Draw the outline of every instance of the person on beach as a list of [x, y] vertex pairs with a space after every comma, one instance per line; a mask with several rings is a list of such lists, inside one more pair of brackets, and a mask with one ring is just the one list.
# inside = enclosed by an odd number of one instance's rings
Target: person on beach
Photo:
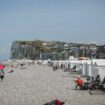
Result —
[[4, 78], [4, 70], [2, 68], [0, 71], [0, 77], [2, 81]]
[[7, 73], [12, 73], [13, 71], [13, 69], [12, 69]]
[[101, 81], [100, 76], [101, 75], [97, 75], [95, 79], [93, 79], [91, 83], [89, 85], [89, 89], [94, 90], [92, 89], [96, 89], [99, 85]]
[[97, 75], [95, 79], [92, 79], [94, 80], [90, 83], [88, 87], [90, 95], [93, 95], [92, 90], [94, 90], [98, 88], [99, 88], [100, 82], [101, 82], [100, 75]]
[[81, 90], [83, 86], [84, 81], [83, 83], [83, 81], [80, 77], [76, 77], [78, 78], [75, 80], [76, 85], [75, 89], [77, 89], [79, 87]]
[[96, 85], [99, 85], [101, 80], [100, 78], [100, 74], [99, 76], [98, 74], [95, 80]]
[[61, 102], [60, 100], [54, 100], [50, 102], [43, 105], [64, 105], [65, 102]]
[[102, 82], [102, 84], [105, 84], [105, 76]]

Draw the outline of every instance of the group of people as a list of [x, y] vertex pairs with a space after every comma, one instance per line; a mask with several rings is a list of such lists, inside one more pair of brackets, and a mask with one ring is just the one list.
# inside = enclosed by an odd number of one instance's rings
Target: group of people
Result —
[[100, 75], [97, 75], [96, 78], [94, 78], [92, 77], [90, 81], [88, 79], [87, 82], [84, 82], [84, 80], [82, 78], [78, 77], [77, 78], [75, 81], [76, 85], [75, 89], [77, 89], [79, 87], [81, 89], [89, 89], [90, 91], [98, 88], [102, 88], [103, 86], [104, 84], [105, 86], [105, 77], [101, 83]]
[[4, 79], [5, 69], [4, 71], [5, 67], [5, 66], [1, 64], [0, 65], [0, 79], [3, 80]]

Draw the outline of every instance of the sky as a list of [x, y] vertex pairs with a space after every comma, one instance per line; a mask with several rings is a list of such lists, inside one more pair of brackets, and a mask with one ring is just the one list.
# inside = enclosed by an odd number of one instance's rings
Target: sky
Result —
[[49, 41], [53, 40], [78, 43], [105, 43], [105, 0], [0, 0], [0, 60], [3, 59], [9, 59], [10, 55], [11, 43], [16, 40], [32, 40], [39, 39]]

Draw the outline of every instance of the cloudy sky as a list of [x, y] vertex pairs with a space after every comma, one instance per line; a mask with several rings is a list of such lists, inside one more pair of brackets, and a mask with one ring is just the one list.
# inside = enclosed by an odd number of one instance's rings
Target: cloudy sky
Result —
[[10, 54], [10, 49], [12, 41], [17, 40], [32, 40], [36, 39], [49, 40], [57, 40], [70, 42], [87, 43], [93, 43], [91, 42], [98, 43], [105, 43], [105, 0], [0, 0], [0, 59], [8, 59]]

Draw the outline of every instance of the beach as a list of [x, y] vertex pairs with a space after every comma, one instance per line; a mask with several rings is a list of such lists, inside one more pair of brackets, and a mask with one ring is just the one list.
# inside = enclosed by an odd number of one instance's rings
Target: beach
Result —
[[7, 67], [6, 66], [5, 72], [5, 76], [4, 80], [0, 82], [0, 105], [42, 105], [46, 103], [52, 101], [50, 100], [58, 99], [65, 102], [65, 105], [105, 105], [105, 95], [103, 94], [96, 94], [90, 95], [88, 91], [84, 90], [75, 90], [74, 76], [77, 75], [69, 72], [64, 72], [63, 70], [59, 69], [57, 71], [53, 71], [52, 67], [39, 65], [35, 64], [36, 65], [27, 65], [26, 68], [22, 69], [20, 67], [12, 69], [15, 71], [13, 73], [9, 73], [7, 72], [11, 69]]

